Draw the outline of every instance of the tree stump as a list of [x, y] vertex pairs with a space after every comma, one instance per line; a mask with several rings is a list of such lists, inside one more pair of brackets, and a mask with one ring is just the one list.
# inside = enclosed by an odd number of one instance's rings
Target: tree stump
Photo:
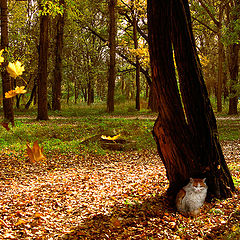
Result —
[[[128, 140], [121, 138], [114, 140], [101, 139], [102, 134], [98, 134], [82, 141], [81, 144], [88, 145], [95, 142], [97, 143], [104, 149], [115, 151], [120, 151], [135, 150], [136, 148], [136, 142], [134, 141]], [[114, 137], [113, 136], [115, 135], [111, 134], [110, 134], [106, 136]]]

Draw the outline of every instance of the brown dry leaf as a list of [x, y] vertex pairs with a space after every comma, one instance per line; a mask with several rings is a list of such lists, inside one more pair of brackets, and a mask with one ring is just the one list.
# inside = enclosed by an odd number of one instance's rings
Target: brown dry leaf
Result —
[[114, 228], [121, 228], [121, 223], [119, 219], [114, 217], [111, 219], [111, 223]]
[[1, 123], [1, 124], [8, 132], [10, 129], [8, 125], [8, 123], [4, 122]]
[[27, 221], [23, 219], [19, 219], [15, 225], [16, 226], [17, 226], [27, 223]]
[[29, 148], [31, 147], [27, 144], [26, 143], [27, 147], [27, 153], [30, 159], [31, 164], [32, 163], [39, 162], [47, 158], [43, 155], [43, 147], [41, 148], [39, 147], [38, 142], [39, 141], [35, 141], [33, 144], [33, 148]]

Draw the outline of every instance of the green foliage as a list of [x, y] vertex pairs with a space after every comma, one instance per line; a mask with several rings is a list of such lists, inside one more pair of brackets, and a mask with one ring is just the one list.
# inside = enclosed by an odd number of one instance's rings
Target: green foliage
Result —
[[238, 20], [231, 21], [228, 26], [224, 26], [223, 29], [223, 38], [222, 40], [224, 44], [225, 45], [227, 46], [233, 44], [239, 44], [240, 28], [240, 19], [236, 19]]
[[41, 3], [42, 10], [39, 11], [40, 15], [50, 15], [54, 17], [58, 15], [59, 14], [61, 14], [61, 16], [64, 12], [64, 7], [60, 2], [59, 0], [42, 0]]

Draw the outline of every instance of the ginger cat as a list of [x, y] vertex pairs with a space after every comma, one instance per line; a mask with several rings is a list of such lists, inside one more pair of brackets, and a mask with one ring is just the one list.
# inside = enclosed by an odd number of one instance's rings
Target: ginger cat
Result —
[[200, 213], [200, 209], [202, 206], [205, 200], [207, 193], [207, 188], [208, 188], [205, 182], [206, 179], [190, 178], [190, 182], [179, 191], [176, 197], [176, 206], [179, 212], [186, 216], [195, 216], [199, 214]]

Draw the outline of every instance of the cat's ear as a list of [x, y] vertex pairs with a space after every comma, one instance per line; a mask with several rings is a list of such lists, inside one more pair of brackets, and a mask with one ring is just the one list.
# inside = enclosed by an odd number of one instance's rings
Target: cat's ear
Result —
[[206, 179], [205, 177], [203, 180], [204, 184], [206, 180]]
[[190, 178], [190, 183], [193, 183], [194, 182], [193, 178]]

